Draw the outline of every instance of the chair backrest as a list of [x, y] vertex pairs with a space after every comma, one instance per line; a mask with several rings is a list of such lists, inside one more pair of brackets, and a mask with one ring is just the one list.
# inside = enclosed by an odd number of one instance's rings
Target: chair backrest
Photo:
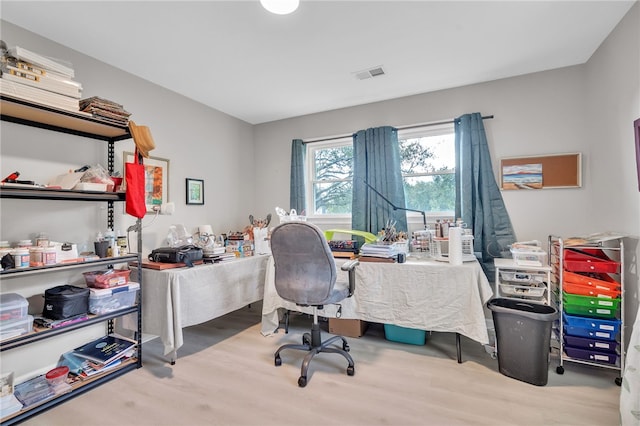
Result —
[[322, 231], [314, 225], [306, 222], [286, 222], [274, 228], [271, 235], [271, 250], [275, 267], [275, 284], [276, 290], [280, 297], [300, 305], [323, 305], [330, 299], [337, 277], [335, 262], [331, 251]]

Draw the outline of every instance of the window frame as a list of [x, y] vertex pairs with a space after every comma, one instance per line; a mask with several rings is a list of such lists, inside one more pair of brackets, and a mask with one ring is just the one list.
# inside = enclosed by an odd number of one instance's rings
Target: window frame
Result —
[[[353, 138], [350, 136], [335, 138], [329, 138], [325, 140], [311, 141], [307, 142], [307, 148], [305, 169], [306, 177], [305, 192], [307, 217], [312, 218], [315, 220], [338, 221], [351, 218], [351, 213], [345, 214], [316, 214], [315, 209], [314, 186], [318, 181], [314, 180], [316, 175], [315, 171], [314, 151], [323, 149], [340, 147], [349, 145], [353, 143]], [[454, 124], [452, 122], [443, 124], [419, 126], [403, 129], [398, 129], [398, 140], [402, 139], [435, 136], [446, 134], [454, 134]], [[438, 218], [448, 218], [453, 217], [455, 211], [427, 211], [426, 215], [429, 222], [433, 219]], [[403, 178], [410, 177], [432, 176], [446, 174], [455, 174], [455, 165], [453, 169], [448, 169], [447, 173], [439, 172], [428, 172], [403, 175]], [[410, 223], [419, 222], [422, 224], [422, 214], [415, 212], [407, 211], [407, 219]]]

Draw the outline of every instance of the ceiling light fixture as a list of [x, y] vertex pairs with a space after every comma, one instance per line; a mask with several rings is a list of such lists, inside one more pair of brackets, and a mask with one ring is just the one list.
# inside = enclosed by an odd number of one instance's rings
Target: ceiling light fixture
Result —
[[260, 0], [260, 2], [265, 9], [270, 12], [275, 14], [284, 15], [289, 14], [293, 12], [297, 9], [299, 4], [299, 0]]

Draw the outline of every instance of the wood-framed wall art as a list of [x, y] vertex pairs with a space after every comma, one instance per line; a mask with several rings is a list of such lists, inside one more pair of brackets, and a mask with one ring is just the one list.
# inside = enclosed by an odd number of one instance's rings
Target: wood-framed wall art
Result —
[[566, 153], [562, 154], [502, 158], [500, 162], [500, 186], [502, 190], [516, 190], [562, 188], [578, 188], [582, 186], [582, 159], [581, 153]]
[[638, 188], [640, 192], [640, 117], [634, 121], [635, 146], [636, 162], [638, 184]]
[[[166, 204], [169, 200], [169, 159], [150, 156], [148, 157], [143, 157], [143, 161], [145, 172], [145, 201], [147, 213], [154, 213], [154, 206], [160, 207], [162, 204]], [[134, 153], [130, 152], [123, 152], [123, 164], [134, 162]], [[123, 176], [125, 175], [123, 170]]]
[[186, 204], [191, 205], [204, 205], [204, 180], [200, 179], [186, 178]]

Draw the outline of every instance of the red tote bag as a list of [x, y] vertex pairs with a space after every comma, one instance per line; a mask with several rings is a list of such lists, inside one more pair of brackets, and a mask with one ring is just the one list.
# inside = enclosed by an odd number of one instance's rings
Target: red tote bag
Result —
[[145, 191], [145, 171], [141, 156], [136, 149], [134, 163], [126, 163], [125, 166], [126, 192], [126, 213], [138, 218], [143, 218], [146, 214]]

